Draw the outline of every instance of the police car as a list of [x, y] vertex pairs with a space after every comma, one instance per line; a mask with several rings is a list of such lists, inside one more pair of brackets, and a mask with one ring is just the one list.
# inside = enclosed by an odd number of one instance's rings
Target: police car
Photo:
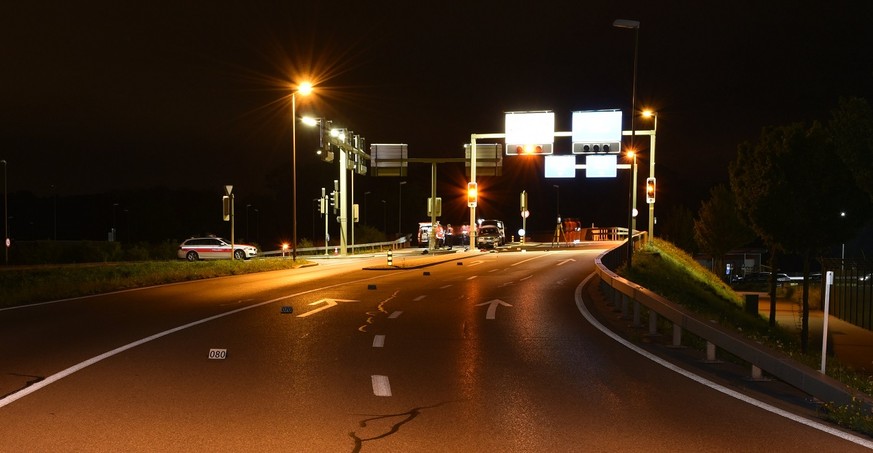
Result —
[[190, 261], [197, 261], [203, 259], [231, 259], [231, 247], [233, 248], [233, 259], [242, 260], [256, 257], [258, 252], [256, 247], [246, 244], [234, 244], [232, 247], [229, 241], [218, 237], [198, 237], [196, 238], [190, 238], [181, 243], [177, 252], [178, 258]]

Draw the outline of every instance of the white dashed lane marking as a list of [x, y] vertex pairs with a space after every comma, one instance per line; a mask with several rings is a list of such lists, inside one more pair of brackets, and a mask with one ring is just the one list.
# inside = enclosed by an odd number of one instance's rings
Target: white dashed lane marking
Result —
[[383, 396], [387, 397], [392, 395], [389, 380], [387, 376], [381, 375], [372, 375], [371, 378], [373, 390], [374, 395], [379, 396]]

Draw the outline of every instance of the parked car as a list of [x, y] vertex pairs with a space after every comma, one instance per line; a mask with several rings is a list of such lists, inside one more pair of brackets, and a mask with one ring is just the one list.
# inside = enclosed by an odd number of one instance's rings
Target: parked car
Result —
[[[770, 273], [766, 272], [758, 272], [747, 274], [736, 282], [738, 284], [748, 285], [755, 284], [765, 284], [769, 283]], [[776, 273], [775, 278], [778, 286], [792, 285], [792, 281], [791, 277], [784, 273]]]
[[496, 226], [485, 226], [480, 228], [477, 237], [477, 246], [480, 248], [492, 248], [501, 245], [501, 234]]
[[[203, 259], [231, 259], [231, 245], [229, 241], [219, 237], [195, 237], [188, 239], [181, 243], [177, 252], [178, 258], [190, 261], [197, 261]], [[257, 256], [257, 248], [251, 245], [238, 243], [233, 245], [233, 258], [239, 260], [248, 259]]]
[[498, 230], [499, 240], [499, 245], [505, 245], [506, 239], [504, 224], [501, 220], [490, 220], [482, 220], [479, 224], [479, 235], [483, 227], [494, 227]]
[[[748, 275], [743, 279], [746, 281], [758, 281], [769, 282], [770, 273], [764, 272], [760, 272], [758, 273], [753, 273]], [[776, 273], [775, 276], [776, 282], [783, 283], [791, 281], [791, 277], [784, 273]]]

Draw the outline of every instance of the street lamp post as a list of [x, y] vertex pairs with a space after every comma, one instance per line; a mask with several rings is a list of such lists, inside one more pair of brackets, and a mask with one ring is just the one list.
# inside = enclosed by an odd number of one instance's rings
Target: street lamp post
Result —
[[[613, 26], [617, 28], [633, 29], [635, 33], [634, 44], [634, 59], [633, 68], [632, 91], [631, 126], [631, 144], [630, 142], [631, 153], [635, 152], [634, 137], [635, 139], [635, 125], [634, 120], [636, 113], [635, 105], [637, 82], [637, 72], [638, 52], [639, 32], [640, 22], [635, 20], [619, 19], [614, 21]], [[631, 185], [629, 197], [628, 221], [627, 264], [628, 268], [632, 267], [633, 244], [633, 195], [635, 187], [633, 185], [633, 178], [631, 178]], [[636, 165], [636, 160], [635, 155], [632, 155], [634, 169]]]
[[402, 186], [408, 182], [406, 181], [399, 181], [399, 190], [398, 195], [399, 193], [398, 210], [398, 238], [402, 231]]
[[560, 186], [558, 185], [553, 185], [553, 189], [554, 187], [556, 191], [556, 218], [558, 223], [560, 223], [560, 191]]
[[252, 206], [251, 204], [247, 204], [246, 207], [246, 241], [250, 243], [251, 243], [250, 231], [249, 226], [250, 225], [249, 218], [249, 211]]
[[367, 200], [368, 200], [367, 196], [372, 193], [370, 191], [366, 191], [364, 194], [364, 210], [362, 218], [363, 222], [364, 225], [368, 225], [367, 220], [367, 205], [368, 207]]
[[[650, 110], [646, 110], [641, 113], [645, 117], [649, 117], [653, 118], [653, 129], [651, 137], [651, 146], [649, 170], [649, 178], [655, 178], [655, 169], [657, 121], [657, 112]], [[653, 199], [651, 203], [649, 203], [648, 209], [649, 213], [648, 218], [648, 233], [649, 241], [654, 240], [654, 233], [653, 229], [654, 225], [654, 208], [655, 200]]]
[[629, 176], [628, 210], [628, 222], [627, 245], [628, 249], [627, 254], [627, 265], [629, 269], [632, 265], [633, 245], [633, 236], [634, 226], [633, 211], [635, 208], [635, 184], [636, 162], [636, 152], [632, 149], [627, 153], [627, 157], [631, 160], [631, 170], [633, 174]]
[[387, 236], [387, 203], [384, 199], [380, 201], [383, 205], [383, 230]]
[[5, 264], [8, 265], [9, 259], [8, 255], [9, 251], [8, 217], [7, 178], [7, 160], [0, 160], [3, 165], [4, 181], [4, 243], [3, 245], [5, 253]]
[[292, 226], [292, 260], [296, 260], [297, 234], [297, 182], [296, 159], [296, 124], [297, 120], [296, 113], [296, 95], [299, 93], [305, 96], [311, 93], [313, 88], [310, 82], [304, 82], [298, 85], [297, 89], [291, 93], [292, 113]]

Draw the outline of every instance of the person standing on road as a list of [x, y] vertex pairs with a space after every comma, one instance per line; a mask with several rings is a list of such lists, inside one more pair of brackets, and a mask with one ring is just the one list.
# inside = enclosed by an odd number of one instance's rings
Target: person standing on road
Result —
[[451, 249], [453, 244], [452, 239], [453, 241], [453, 228], [451, 224], [447, 224], [445, 232], [445, 243], [447, 246], [450, 251]]

